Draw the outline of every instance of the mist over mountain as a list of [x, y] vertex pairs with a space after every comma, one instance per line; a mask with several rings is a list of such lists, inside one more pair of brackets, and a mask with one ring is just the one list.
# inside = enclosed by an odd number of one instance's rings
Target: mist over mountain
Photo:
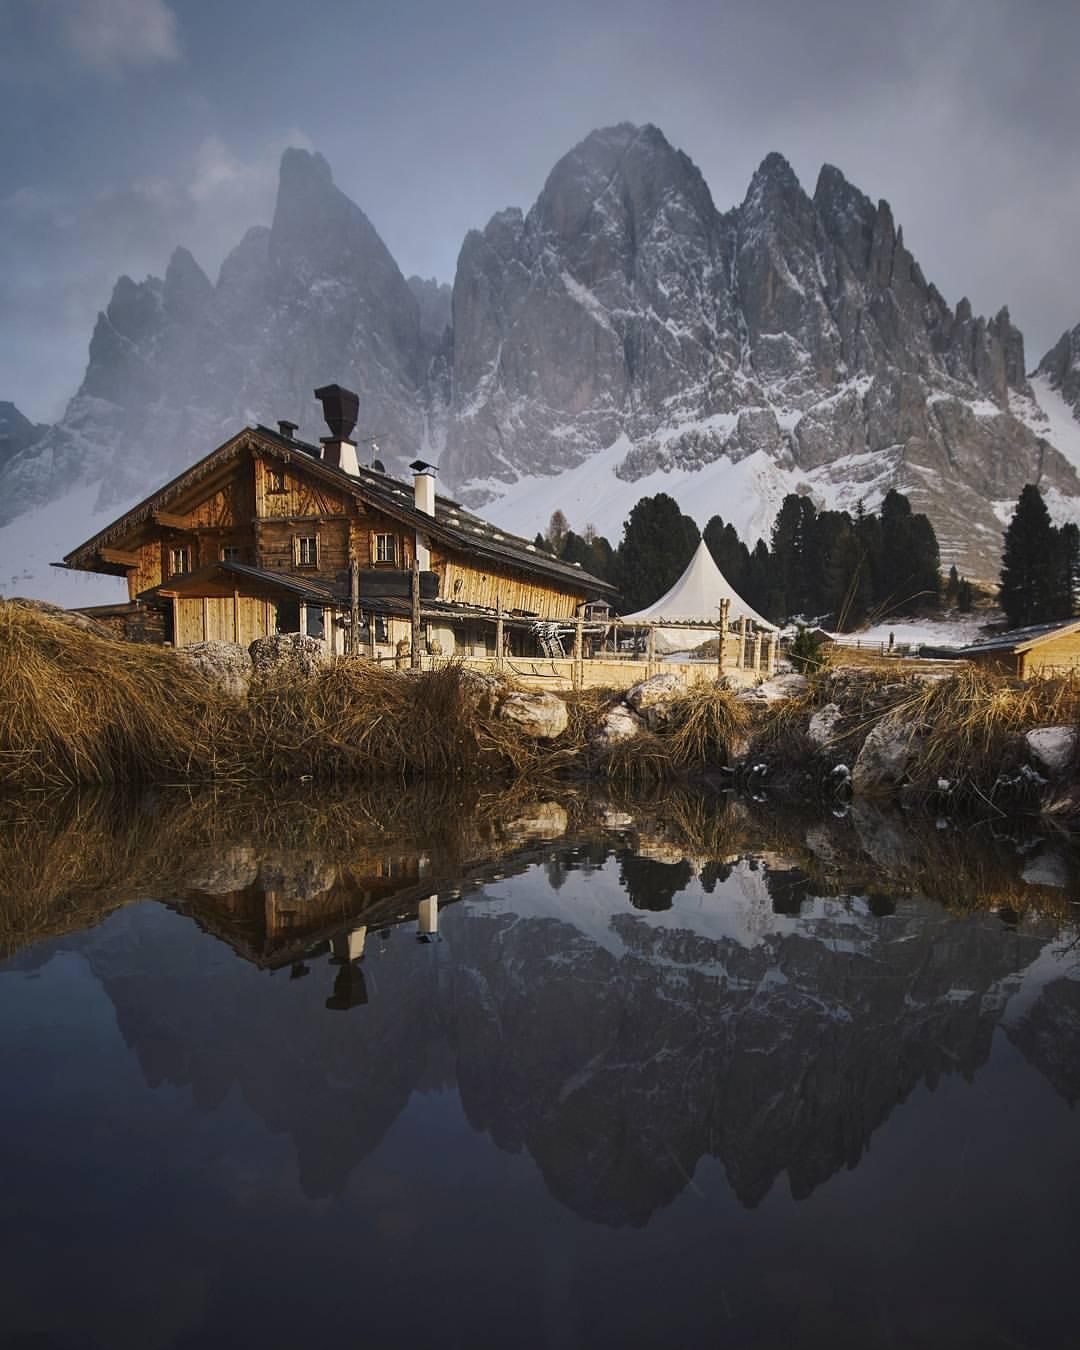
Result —
[[[1075, 517], [1080, 506], [1079, 329], [1065, 335], [1028, 381], [1022, 336], [1004, 307], [990, 320], [975, 316], [966, 299], [951, 307], [912, 257], [887, 202], [873, 203], [832, 166], [824, 166], [811, 197], [778, 153], [764, 159], [739, 206], [720, 212], [696, 166], [654, 127], [624, 124], [592, 133], [556, 165], [530, 211], [503, 210], [463, 242], [453, 287], [404, 275], [362, 210], [338, 190], [322, 156], [293, 148], [284, 153], [273, 225], [249, 230], [211, 281], [186, 249], [176, 249], [162, 279], [121, 277], [92, 334], [86, 377], [57, 426], [0, 442], [0, 523], [0, 589], [7, 589], [18, 522], [30, 518], [56, 559], [94, 528], [247, 424], [291, 418], [309, 440], [322, 435], [312, 389], [335, 380], [361, 393], [360, 438], [377, 438], [380, 458], [395, 472], [418, 455], [439, 462], [443, 485], [510, 528], [533, 533], [559, 505], [578, 529], [588, 521], [615, 537], [631, 505], [641, 494], [668, 490], [701, 524], [717, 511], [749, 540], [766, 532], [786, 491], [808, 492], [820, 507], [873, 507], [891, 486], [905, 490], [937, 527], [944, 561], [985, 579], [997, 575], [1003, 526], [1024, 483], [1038, 483], [1057, 518]], [[70, 509], [40, 509], [79, 492], [78, 525]], [[17, 579], [33, 590], [33, 566]]]

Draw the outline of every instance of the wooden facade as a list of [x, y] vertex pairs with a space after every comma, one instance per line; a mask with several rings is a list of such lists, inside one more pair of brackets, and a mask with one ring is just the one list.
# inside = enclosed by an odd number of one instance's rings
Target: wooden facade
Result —
[[1063, 675], [1080, 671], [1080, 619], [1014, 631], [964, 649], [962, 655], [978, 667], [995, 673], [1022, 679]]
[[[521, 619], [572, 621], [586, 602], [612, 595], [612, 587], [535, 549], [531, 543], [503, 533], [452, 502], [437, 498], [434, 515], [420, 511], [413, 486], [369, 470], [349, 474], [320, 458], [318, 450], [261, 428], [243, 431], [66, 557], [64, 566], [126, 576], [130, 599], [167, 613], [166, 636], [179, 647], [217, 638], [247, 645], [257, 637], [278, 632], [308, 632], [337, 653], [345, 650], [353, 570], [361, 575], [361, 626], [356, 649], [384, 659], [398, 654], [412, 632], [401, 603], [380, 602], [379, 593], [409, 595], [391, 580], [407, 578], [415, 566], [425, 568], [425, 593], [429, 597], [422, 638], [428, 651], [484, 655], [492, 650], [495, 611]], [[520, 622], [509, 642], [528, 648], [525, 628]]]

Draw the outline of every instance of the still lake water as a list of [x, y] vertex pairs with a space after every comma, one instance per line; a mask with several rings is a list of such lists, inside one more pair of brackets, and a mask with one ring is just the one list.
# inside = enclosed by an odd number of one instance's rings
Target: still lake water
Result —
[[1064, 1347], [1079, 1344], [1073, 1290], [1080, 1243], [1080, 972], [1074, 857], [1027, 828], [963, 829], [861, 813], [780, 821], [763, 806], [673, 793], [644, 802], [404, 796], [396, 789], [371, 798], [45, 803], [1, 812], [0, 989], [0, 1346], [45, 1350], [167, 1350], [223, 1346], [676, 1347]]

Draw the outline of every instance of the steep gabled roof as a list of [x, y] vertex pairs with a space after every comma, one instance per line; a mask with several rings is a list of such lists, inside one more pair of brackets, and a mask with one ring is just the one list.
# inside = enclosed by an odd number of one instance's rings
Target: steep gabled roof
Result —
[[961, 648], [959, 654], [966, 656], [992, 652], [1023, 653], [1047, 640], [1080, 631], [1080, 619], [1071, 619], [1010, 630], [985, 640]]
[[633, 614], [622, 616], [622, 621], [630, 623], [636, 620], [644, 622], [677, 621], [715, 624], [718, 620], [721, 600], [729, 601], [729, 621], [744, 618], [751, 620], [761, 629], [776, 632], [776, 627], [753, 610], [737, 593], [717, 566], [703, 538], [685, 571], [671, 588], [653, 604]]
[[544, 553], [529, 541], [506, 532], [470, 512], [451, 499], [436, 495], [434, 518], [416, 509], [412, 485], [370, 468], [361, 468], [355, 476], [323, 461], [318, 448], [260, 425], [240, 432], [180, 474], [68, 554], [62, 565], [82, 568], [94, 554], [151, 517], [153, 513], [247, 448], [255, 448], [296, 464], [319, 481], [348, 492], [395, 519], [455, 549], [494, 562], [559, 581], [590, 593], [614, 595], [616, 588], [579, 568]]

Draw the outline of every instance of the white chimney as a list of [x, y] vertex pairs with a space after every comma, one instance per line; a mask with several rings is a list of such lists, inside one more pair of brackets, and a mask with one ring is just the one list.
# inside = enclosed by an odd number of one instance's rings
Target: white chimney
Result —
[[[414, 475], [414, 504], [417, 511], [434, 518], [435, 514], [435, 467], [419, 459], [409, 465]], [[415, 542], [415, 553], [421, 571], [430, 571], [430, 551], [426, 537], [417, 530]]]
[[359, 470], [356, 444], [346, 439], [323, 438], [321, 442], [322, 448], [322, 459], [328, 464], [354, 476], [358, 474]]

